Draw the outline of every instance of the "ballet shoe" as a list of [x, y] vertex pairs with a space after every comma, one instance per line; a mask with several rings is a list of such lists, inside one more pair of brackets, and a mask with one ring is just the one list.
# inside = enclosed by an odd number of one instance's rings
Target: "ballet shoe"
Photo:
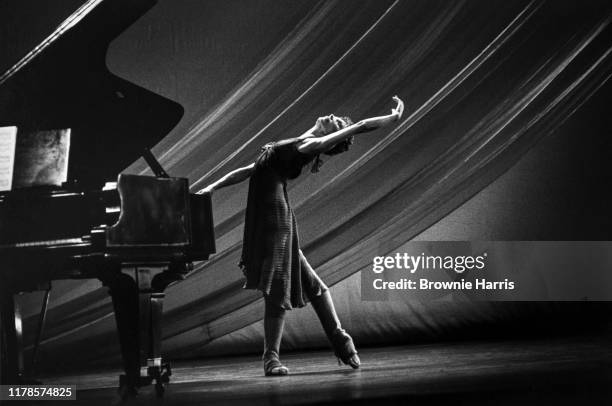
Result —
[[339, 364], [342, 363], [350, 366], [354, 369], [358, 369], [360, 366], [360, 361], [357, 350], [356, 350], [352, 339], [350, 335], [346, 333], [346, 331], [342, 329], [338, 329], [331, 335], [330, 340], [334, 349], [334, 353], [338, 359]]
[[265, 376], [283, 376], [288, 375], [289, 371], [287, 367], [286, 367], [280, 362], [278, 353], [273, 350], [269, 350], [264, 353], [263, 357], [264, 365], [264, 370]]

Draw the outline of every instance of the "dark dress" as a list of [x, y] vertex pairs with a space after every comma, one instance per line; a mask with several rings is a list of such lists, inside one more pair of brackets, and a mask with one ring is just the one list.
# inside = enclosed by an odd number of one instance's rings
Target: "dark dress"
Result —
[[304, 306], [309, 298], [320, 294], [327, 289], [301, 254], [296, 220], [287, 193], [287, 180], [296, 178], [300, 175], [302, 168], [313, 160], [315, 156], [302, 153], [296, 149], [300, 139], [289, 139], [265, 145], [255, 163], [254, 170], [250, 178], [246, 212], [241, 266], [246, 278], [245, 289], [260, 289], [271, 302], [285, 309]]

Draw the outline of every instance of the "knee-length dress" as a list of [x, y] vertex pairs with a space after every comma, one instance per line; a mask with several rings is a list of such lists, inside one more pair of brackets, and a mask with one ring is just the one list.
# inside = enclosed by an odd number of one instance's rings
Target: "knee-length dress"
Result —
[[301, 153], [297, 148], [300, 139], [289, 139], [265, 145], [255, 163], [254, 170], [250, 178], [246, 213], [242, 256], [240, 264], [246, 278], [245, 289], [260, 289], [266, 297], [274, 303], [285, 309], [305, 306], [309, 297], [320, 294], [326, 288], [301, 255], [297, 223], [287, 193], [287, 180], [296, 178], [300, 175], [302, 168], [314, 159], [315, 155]]

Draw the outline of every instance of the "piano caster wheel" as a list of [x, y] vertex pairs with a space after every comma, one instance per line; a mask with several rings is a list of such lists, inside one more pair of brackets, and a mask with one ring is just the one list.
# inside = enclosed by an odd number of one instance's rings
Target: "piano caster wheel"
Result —
[[166, 363], [159, 366], [149, 367], [147, 373], [147, 378], [149, 383], [155, 380], [155, 390], [157, 397], [163, 397], [165, 390], [165, 385], [169, 383], [171, 373], [170, 364]]

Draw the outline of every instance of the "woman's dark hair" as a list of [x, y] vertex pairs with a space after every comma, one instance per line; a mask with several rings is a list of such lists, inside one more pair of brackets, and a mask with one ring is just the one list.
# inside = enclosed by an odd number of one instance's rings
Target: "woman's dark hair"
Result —
[[[330, 149], [323, 153], [330, 156], [338, 154], [344, 152], [348, 150], [350, 145], [353, 144], [354, 136], [351, 136], [345, 140], [340, 142], [335, 145]], [[318, 172], [323, 164], [323, 160], [321, 159], [320, 154], [316, 156], [311, 169], [312, 174]], [[347, 116], [343, 117], [340, 117], [344, 125], [339, 129], [345, 128], [353, 124], [353, 122], [351, 118]]]

